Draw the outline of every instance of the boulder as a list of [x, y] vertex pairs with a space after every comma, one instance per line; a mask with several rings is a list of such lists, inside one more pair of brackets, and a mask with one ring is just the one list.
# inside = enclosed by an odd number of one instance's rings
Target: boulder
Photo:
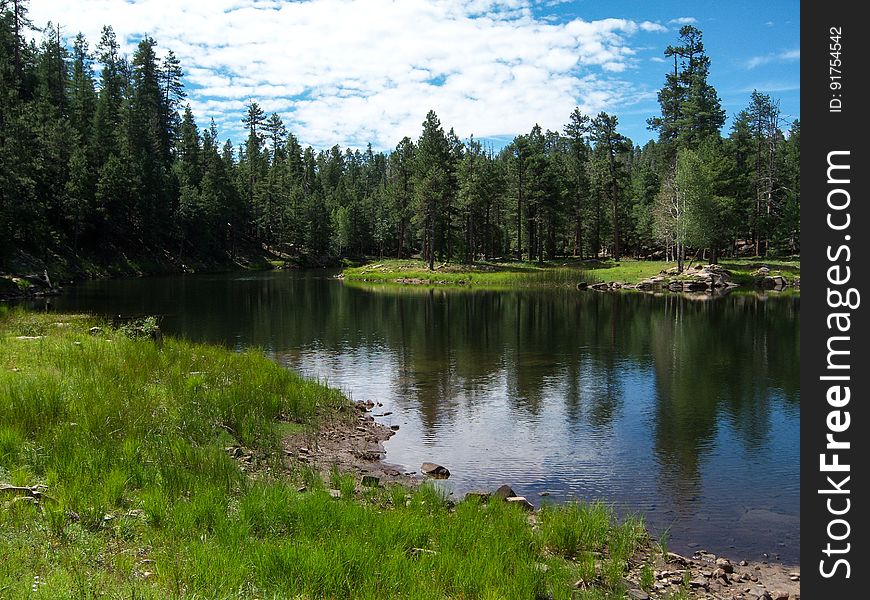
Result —
[[724, 571], [724, 572], [729, 574], [734, 572], [734, 567], [728, 559], [720, 557], [716, 559], [716, 566]]
[[480, 503], [484, 503], [488, 501], [490, 497], [490, 493], [483, 491], [473, 490], [466, 493], [464, 497], [465, 500], [474, 500]]
[[521, 496], [513, 496], [505, 499], [508, 503], [519, 506], [526, 511], [533, 511], [534, 507], [525, 497]]
[[689, 281], [683, 282], [682, 291], [705, 291], [708, 287], [708, 283], [704, 280], [693, 280]]
[[504, 500], [511, 497], [517, 497], [517, 495], [513, 489], [508, 485], [505, 484], [499, 487], [492, 495], [492, 497], [497, 499]]
[[764, 276], [756, 278], [756, 284], [763, 289], [771, 289], [780, 290], [787, 286], [787, 280], [779, 274], [775, 276]]
[[649, 600], [650, 596], [643, 590], [639, 588], [634, 587], [627, 589], [627, 596], [632, 600]]
[[450, 473], [448, 469], [435, 463], [425, 462], [421, 466], [421, 472], [430, 477], [437, 478], [441, 478], [445, 479], [449, 477]]

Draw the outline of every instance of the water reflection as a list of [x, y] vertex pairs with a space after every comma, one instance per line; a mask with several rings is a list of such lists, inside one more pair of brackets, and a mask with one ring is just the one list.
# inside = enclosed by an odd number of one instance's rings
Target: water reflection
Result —
[[438, 460], [454, 473], [449, 483], [457, 492], [509, 482], [537, 502], [546, 489], [555, 499], [601, 497], [628, 509], [643, 511], [654, 528], [670, 527], [674, 548], [697, 542], [715, 550], [755, 557], [765, 551], [798, 560], [799, 298], [734, 294], [702, 303], [676, 295], [610, 294], [571, 291], [475, 292], [345, 285], [320, 272], [162, 278], [88, 283], [55, 300], [57, 310], [89, 310], [107, 314], [159, 314], [165, 330], [196, 340], [223, 343], [235, 348], [257, 345], [281, 363], [340, 386], [356, 398], [383, 401], [388, 423], [401, 425], [399, 433], [388, 445], [389, 461], [415, 468], [424, 460]]

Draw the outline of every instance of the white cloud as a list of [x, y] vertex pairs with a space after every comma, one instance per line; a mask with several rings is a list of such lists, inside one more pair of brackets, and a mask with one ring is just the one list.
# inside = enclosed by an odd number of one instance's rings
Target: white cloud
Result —
[[244, 104], [254, 98], [268, 111], [277, 111], [300, 140], [322, 148], [338, 143], [358, 147], [370, 141], [378, 148], [392, 148], [404, 135], [417, 136], [426, 111], [433, 108], [447, 127], [454, 126], [459, 135], [494, 136], [527, 131], [535, 122], [552, 129], [560, 128], [576, 104], [589, 114], [637, 103], [644, 93], [617, 76], [638, 64], [629, 39], [638, 34], [667, 31], [661, 24], [620, 19], [551, 21], [533, 16], [531, 8], [547, 4], [539, 0], [308, 0], [297, 2], [279, 0], [81, 0], [75, 3], [38, 1], [29, 10], [34, 23], [59, 22], [71, 33], [81, 30], [95, 47], [103, 24], [112, 24], [126, 53], [131, 54], [142, 35], [152, 35], [162, 49], [173, 49], [185, 68], [191, 107], [202, 125], [212, 118], [229, 128], [221, 133], [239, 139]]
[[800, 59], [800, 48], [761, 56], [756, 56], [751, 58], [746, 61], [746, 68], [753, 69], [766, 64], [777, 62], [786, 62]]
[[694, 17], [679, 17], [671, 20], [667, 22], [672, 25], [688, 25], [695, 24], [699, 21]]

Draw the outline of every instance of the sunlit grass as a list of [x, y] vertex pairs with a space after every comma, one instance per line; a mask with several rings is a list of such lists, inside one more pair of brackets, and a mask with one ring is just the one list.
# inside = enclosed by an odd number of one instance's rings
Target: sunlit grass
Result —
[[[628, 559], [645, 540], [642, 524], [632, 519], [619, 524], [610, 509], [598, 504], [544, 509], [537, 530], [523, 511], [503, 502], [450, 504], [443, 491], [425, 485], [413, 491], [396, 485], [355, 491], [355, 477], [336, 471], [325, 482], [313, 468], [286, 473], [281, 462], [280, 437], [287, 432], [317, 426], [319, 416], [339, 414], [348, 401], [337, 392], [291, 373], [254, 352], [239, 353], [167, 338], [160, 346], [145, 338], [132, 339], [88, 317], [11, 312], [0, 319], [0, 484], [45, 487], [38, 502], [0, 494], [0, 598], [79, 598], [96, 596], [140, 598], [572, 598], [574, 580], [599, 576], [607, 583], [601, 590], [581, 592], [584, 598], [617, 598]], [[254, 457], [248, 472], [225, 450], [239, 444]], [[342, 495], [335, 500], [326, 487], [338, 488]]]
[[[420, 260], [398, 260], [392, 259], [377, 261], [362, 266], [348, 268], [343, 271], [344, 279], [351, 282], [412, 283], [420, 285], [461, 286], [485, 289], [508, 289], [522, 287], [573, 287], [580, 282], [609, 282], [636, 283], [676, 266], [676, 262], [626, 259], [618, 261], [583, 261], [568, 258], [538, 263], [512, 261], [502, 262], [481, 262], [473, 264], [439, 264], [430, 272]], [[762, 265], [769, 267], [772, 275], [783, 275], [791, 284], [800, 274], [800, 264], [798, 260], [747, 258], [743, 259], [721, 259], [720, 264], [731, 272], [733, 282], [743, 285], [752, 285], [755, 281], [752, 272]]]
[[353, 267], [345, 269], [342, 274], [347, 281], [358, 281], [388, 283], [413, 283], [423, 285], [434, 285], [463, 286], [484, 289], [509, 289], [519, 287], [573, 287], [582, 281], [586, 281], [587, 277], [583, 269], [567, 264], [550, 263], [508, 262], [503, 263], [489, 262], [481, 262], [473, 264], [438, 264], [434, 270], [429, 271], [424, 262], [413, 260], [393, 260], [375, 261], [360, 267]]

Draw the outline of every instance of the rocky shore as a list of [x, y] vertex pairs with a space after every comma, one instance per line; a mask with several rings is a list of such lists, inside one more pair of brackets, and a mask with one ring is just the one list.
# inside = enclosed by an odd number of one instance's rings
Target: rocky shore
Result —
[[[689, 556], [668, 552], [651, 542], [633, 557], [624, 581], [627, 597], [631, 600], [669, 599], [677, 591], [692, 600], [800, 600], [800, 571], [798, 567], [767, 562], [737, 561], [700, 550]], [[290, 470], [304, 466], [315, 468], [327, 482], [332, 469], [355, 475], [358, 492], [367, 487], [393, 483], [415, 486], [428, 479], [449, 476], [448, 469], [435, 463], [425, 463], [413, 472], [385, 462], [386, 451], [383, 445], [396, 431], [378, 422], [374, 418], [381, 406], [372, 402], [357, 402], [347, 414], [334, 419], [315, 430], [290, 435], [284, 441], [284, 453]], [[463, 499], [481, 502], [509, 502], [517, 504], [527, 511], [530, 524], [536, 526], [537, 514], [532, 504], [508, 485], [504, 485], [494, 491], [469, 491]], [[574, 586], [578, 590], [599, 585], [599, 581], [577, 581]], [[250, 460], [243, 451], [235, 451], [242, 462]], [[336, 499], [342, 494], [337, 490], [331, 490]]]
[[[680, 272], [676, 267], [662, 271], [657, 275], [642, 280], [636, 283], [626, 283], [617, 281], [589, 284], [582, 282], [577, 285], [578, 289], [590, 289], [598, 291], [615, 291], [623, 289], [632, 289], [649, 292], [669, 291], [674, 292], [719, 292], [741, 286], [732, 279], [732, 272], [717, 264], [700, 264]], [[800, 289], [800, 277], [790, 281], [779, 272], [775, 272], [763, 265], [751, 273], [753, 286], [758, 289], [780, 291], [790, 287]]]

